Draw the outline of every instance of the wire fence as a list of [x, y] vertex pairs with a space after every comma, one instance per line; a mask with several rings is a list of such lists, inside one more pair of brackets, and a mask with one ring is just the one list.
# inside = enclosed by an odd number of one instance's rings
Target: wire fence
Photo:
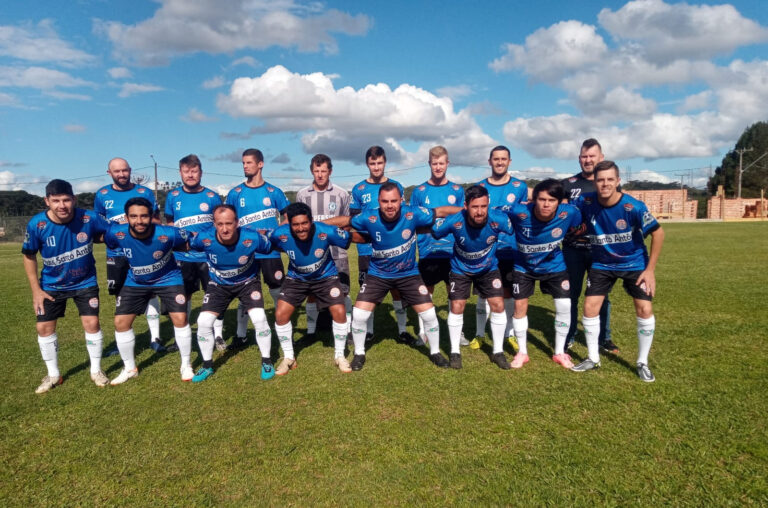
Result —
[[26, 227], [32, 216], [14, 216], [0, 217], [0, 241], [5, 242], [22, 242], [24, 238]]

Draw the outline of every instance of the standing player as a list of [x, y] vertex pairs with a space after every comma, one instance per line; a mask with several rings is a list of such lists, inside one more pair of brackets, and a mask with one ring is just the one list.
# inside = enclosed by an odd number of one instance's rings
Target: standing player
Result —
[[[316, 154], [310, 162], [310, 169], [313, 176], [313, 184], [297, 192], [296, 201], [308, 205], [315, 221], [321, 221], [333, 217], [350, 215], [350, 197], [348, 192], [340, 187], [333, 185], [330, 180], [333, 165], [330, 157], [324, 154]], [[339, 281], [345, 296], [344, 300], [347, 317], [347, 323], [351, 322], [351, 314], [352, 304], [349, 296], [350, 286], [350, 274], [347, 250], [339, 247], [331, 246], [331, 255], [338, 272]], [[311, 340], [316, 330], [318, 311], [314, 296], [310, 295], [307, 299], [306, 307], [307, 325], [307, 335]]]
[[[92, 253], [94, 239], [100, 239], [108, 226], [97, 214], [76, 207], [72, 186], [64, 180], [54, 179], [47, 184], [45, 202], [49, 209], [34, 216], [28, 224], [22, 249], [25, 270], [32, 292], [33, 306], [37, 319], [38, 344], [48, 372], [36, 390], [38, 394], [44, 393], [64, 382], [58, 367], [57, 351], [58, 347], [56, 328], [58, 318], [64, 316], [67, 300], [72, 299], [78, 309], [85, 334], [86, 347], [90, 358], [90, 375], [93, 382], [100, 387], [106, 386], [109, 380], [100, 368], [103, 338], [99, 323], [99, 290], [96, 277], [95, 261]], [[39, 251], [44, 265], [38, 281], [37, 257]]]
[[287, 276], [283, 283], [277, 303], [275, 327], [284, 356], [276, 371], [277, 375], [284, 375], [297, 366], [293, 349], [293, 332], [291, 318], [294, 311], [308, 296], [312, 295], [320, 308], [328, 308], [333, 320], [332, 325], [335, 354], [335, 363], [342, 372], [351, 372], [351, 368], [344, 355], [348, 330], [344, 303], [345, 295], [334, 260], [330, 254], [331, 246], [346, 250], [350, 244], [350, 235], [344, 230], [319, 222], [313, 222], [311, 210], [305, 203], [294, 203], [285, 208], [288, 224], [283, 224], [271, 233], [270, 240], [273, 247], [287, 253], [289, 260]]
[[192, 336], [186, 313], [186, 300], [181, 272], [173, 256], [173, 250], [187, 248], [183, 230], [153, 223], [153, 204], [144, 197], [130, 198], [125, 204], [124, 211], [129, 223], [112, 225], [105, 235], [105, 242], [110, 249], [121, 249], [130, 268], [126, 282], [116, 299], [115, 322], [115, 339], [124, 367], [120, 374], [110, 382], [111, 386], [121, 384], [138, 375], [134, 354], [135, 337], [132, 325], [137, 314], [143, 311], [152, 297], [159, 297], [165, 307], [174, 326], [175, 339], [181, 356], [181, 381], [190, 381], [194, 375], [190, 361]]
[[[152, 191], [145, 187], [131, 182], [131, 167], [124, 158], [112, 158], [108, 164], [108, 173], [113, 180], [113, 184], [102, 187], [96, 192], [94, 200], [94, 211], [112, 224], [126, 224], [127, 220], [124, 210], [124, 206], [127, 201], [135, 197], [143, 197], [151, 202], [153, 218], [157, 215], [158, 210]], [[118, 295], [126, 280], [130, 267], [121, 250], [107, 247], [107, 275], [108, 291], [110, 295]], [[157, 352], [165, 352], [166, 348], [160, 343], [160, 304], [156, 297], [149, 301], [146, 311], [147, 322], [151, 338], [150, 347]], [[115, 353], [108, 351], [108, 356]]]
[[[653, 340], [655, 329], [652, 301], [656, 289], [655, 268], [659, 258], [664, 238], [664, 232], [644, 203], [619, 191], [620, 180], [618, 168], [614, 162], [605, 160], [597, 164], [594, 171], [597, 191], [582, 196], [574, 203], [580, 208], [592, 250], [592, 264], [589, 270], [582, 323], [585, 331], [589, 357], [571, 369], [578, 373], [600, 367], [598, 340], [600, 322], [599, 311], [603, 301], [618, 279], [622, 279], [624, 288], [633, 299], [637, 318], [638, 354], [636, 367], [638, 376], [645, 382], [652, 382], [656, 379], [648, 367], [648, 356]], [[646, 248], [643, 238], [650, 234], [651, 238], [650, 255]]]
[[[460, 206], [464, 199], [464, 191], [461, 186], [449, 181], [447, 177], [447, 169], [449, 162], [447, 150], [442, 146], [435, 146], [429, 150], [429, 163], [431, 174], [428, 180], [415, 188], [410, 198], [410, 206], [420, 206], [430, 209], [442, 206]], [[418, 265], [419, 271], [429, 291], [431, 297], [438, 282], [443, 281], [448, 287], [451, 268], [451, 259], [454, 241], [453, 236], [446, 236], [438, 240], [430, 234], [420, 234], [417, 241], [419, 258]], [[425, 337], [423, 325], [420, 319], [419, 339], [423, 342]], [[444, 219], [440, 218], [435, 220], [435, 226], [439, 227]]]
[[553, 361], [567, 368], [574, 367], [569, 355], [565, 354], [564, 348], [570, 317], [570, 286], [560, 245], [566, 234], [578, 230], [581, 224], [581, 214], [576, 208], [568, 204], [562, 204], [564, 193], [561, 183], [553, 179], [547, 179], [536, 185], [533, 191], [533, 202], [524, 205], [518, 204], [507, 209], [514, 228], [517, 245], [513, 283], [513, 296], [515, 300], [513, 327], [519, 349], [511, 364], [511, 368], [520, 368], [530, 360], [527, 352], [528, 302], [538, 280], [542, 293], [553, 296], [555, 311], [555, 344]]
[[[229, 192], [225, 202], [236, 209], [240, 227], [245, 226], [259, 230], [273, 230], [278, 226], [285, 207], [289, 204], [282, 190], [264, 180], [262, 173], [264, 164], [262, 151], [251, 148], [244, 151], [242, 157], [243, 170], [246, 181]], [[284, 274], [284, 268], [278, 251], [267, 254], [253, 254], [259, 261], [262, 275], [274, 302], [276, 302]], [[247, 342], [247, 322], [248, 316], [242, 305], [238, 309], [238, 320], [236, 336], [230, 345], [235, 348], [245, 346]]]
[[[566, 343], [566, 350], [570, 349], [577, 333], [579, 300], [582, 291], [584, 278], [592, 262], [589, 241], [585, 236], [577, 236], [569, 235], [563, 241], [563, 253], [571, 288], [571, 318]], [[583, 142], [580, 150], [579, 161], [581, 172], [569, 178], [562, 180], [566, 202], [573, 201], [583, 194], [595, 192], [594, 171], [595, 166], [604, 159], [600, 143], [596, 139], [590, 138]], [[611, 341], [610, 316], [611, 303], [606, 295], [600, 310], [600, 320], [599, 347], [608, 353], [619, 354], [619, 348]]]
[[479, 185], [475, 185], [466, 190], [464, 209], [458, 213], [448, 216], [442, 223], [433, 225], [433, 235], [438, 238], [452, 236], [455, 241], [452, 248], [452, 256], [450, 260], [449, 291], [450, 310], [447, 322], [451, 345], [450, 366], [459, 370], [462, 366], [460, 347], [461, 332], [463, 325], [463, 313], [473, 283], [481, 298], [487, 301], [491, 311], [490, 321], [493, 344], [492, 362], [504, 370], [510, 369], [510, 364], [503, 352], [503, 344], [507, 318], [504, 311], [503, 290], [496, 254], [498, 236], [503, 233], [511, 234], [513, 230], [509, 218], [500, 210], [489, 209], [489, 200], [487, 188]]
[[[165, 205], [165, 216], [168, 224], [184, 230], [189, 238], [205, 229], [211, 228], [213, 224], [212, 210], [222, 203], [218, 193], [201, 185], [202, 169], [200, 159], [193, 153], [182, 158], [179, 163], [182, 186], [168, 193]], [[178, 251], [173, 254], [180, 267], [184, 281], [188, 310], [188, 321], [191, 308], [191, 297], [201, 286], [205, 293], [209, 280], [209, 271], [205, 254], [197, 251]], [[215, 346], [220, 351], [226, 350], [226, 345], [222, 337], [223, 321], [220, 317], [214, 324]]]

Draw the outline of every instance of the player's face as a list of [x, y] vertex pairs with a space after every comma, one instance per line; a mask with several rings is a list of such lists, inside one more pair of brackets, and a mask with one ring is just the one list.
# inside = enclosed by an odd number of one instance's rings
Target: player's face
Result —
[[379, 205], [383, 218], [388, 221], [394, 221], [397, 217], [401, 208], [401, 195], [397, 189], [394, 189], [386, 191], [380, 193], [378, 199]]
[[292, 234], [300, 241], [306, 241], [309, 239], [311, 228], [311, 223], [307, 215], [298, 215], [293, 217], [290, 221], [290, 226]]
[[368, 159], [366, 163], [370, 173], [370, 176], [375, 179], [380, 179], [383, 177], [386, 164], [386, 159], [383, 156], [375, 158], [372, 157]]
[[216, 230], [219, 241], [224, 244], [231, 242], [235, 239], [238, 225], [235, 213], [228, 209], [219, 209], [214, 217], [214, 226]]
[[321, 189], [325, 189], [329, 183], [331, 172], [328, 168], [327, 163], [323, 163], [320, 165], [313, 165], [312, 169], [312, 173], [314, 180], [314, 184], [317, 188]]
[[431, 176], [433, 180], [438, 181], [442, 181], [446, 174], [449, 162], [446, 154], [438, 157], [430, 159], [429, 163], [431, 171]]
[[129, 227], [134, 236], [139, 237], [146, 236], [149, 232], [152, 216], [150, 210], [144, 206], [140, 205], [133, 205], [128, 209], [127, 216]]
[[257, 161], [255, 156], [248, 155], [242, 157], [242, 160], [244, 176], [248, 178], [252, 177], [260, 173], [264, 165], [263, 161]]
[[610, 199], [617, 191], [620, 181], [616, 170], [613, 167], [612, 169], [603, 171], [595, 175], [595, 184], [597, 191], [598, 197], [602, 199]]
[[120, 159], [116, 159], [111, 162], [108, 169], [108, 173], [111, 177], [115, 185], [120, 188], [126, 188], [130, 186], [131, 169], [126, 160]]
[[492, 170], [493, 176], [497, 177], [501, 177], [507, 174], [510, 163], [510, 156], [506, 150], [497, 150], [492, 153], [489, 160], [489, 164]]
[[538, 217], [543, 220], [549, 220], [553, 218], [556, 212], [559, 203], [557, 199], [553, 197], [545, 191], [541, 191], [537, 195], [535, 202], [535, 211]]
[[200, 186], [202, 173], [200, 166], [194, 165], [196, 166], [181, 165], [180, 170], [180, 174], [182, 182], [184, 187], [188, 189], [196, 189]]
[[58, 222], [68, 222], [74, 216], [75, 200], [73, 196], [65, 194], [61, 194], [59, 195], [50, 195], [45, 198], [45, 202], [51, 213]]
[[488, 196], [482, 196], [472, 199], [468, 204], [464, 204], [467, 211], [468, 222], [474, 227], [483, 227], [487, 221], [488, 214], [489, 198]]
[[582, 148], [579, 157], [579, 163], [584, 176], [590, 176], [593, 174], [595, 165], [600, 162], [603, 161], [604, 157], [600, 148], [596, 145], [589, 148]]

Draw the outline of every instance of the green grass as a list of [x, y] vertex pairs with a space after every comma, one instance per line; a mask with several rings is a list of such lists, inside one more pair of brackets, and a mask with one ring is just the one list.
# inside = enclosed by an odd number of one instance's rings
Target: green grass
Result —
[[[376, 337], [363, 372], [344, 375], [335, 370], [329, 335], [321, 331], [321, 342], [305, 345], [297, 341], [299, 369], [266, 383], [259, 380], [259, 354], [255, 345], [237, 354], [215, 355], [217, 374], [199, 386], [179, 381], [178, 354], [155, 357], [147, 347], [146, 320], [137, 318], [139, 377], [117, 388], [98, 389], [89, 381], [87, 355], [75, 307], [59, 323], [59, 361], [66, 383], [41, 397], [33, 392], [45, 372], [37, 345], [30, 297], [17, 244], [0, 244], [0, 275], [3, 296], [0, 317], [0, 347], [3, 369], [0, 387], [0, 505], [62, 505], [498, 505], [502, 504], [603, 505], [768, 505], [768, 371], [766, 360], [768, 320], [768, 224], [666, 224], [667, 238], [657, 275], [659, 291], [655, 304], [658, 331], [649, 361], [658, 381], [645, 385], [633, 374], [637, 343], [631, 300], [618, 288], [613, 293], [613, 332], [622, 353], [619, 359], [604, 358], [602, 370], [581, 374], [568, 372], [551, 362], [552, 302], [537, 293], [531, 301], [530, 362], [520, 371], [501, 371], [489, 362], [489, 350], [465, 351], [463, 371], [440, 371], [431, 365], [425, 352], [394, 343], [396, 328], [389, 301], [377, 308]], [[113, 344], [112, 299], [102, 289], [102, 323], [108, 348]], [[447, 350], [445, 291], [437, 291], [443, 350]], [[121, 367], [118, 357], [103, 359], [104, 370], [113, 378]], [[473, 305], [468, 305], [465, 328], [474, 329]], [[100, 277], [104, 281], [103, 248], [97, 248]], [[305, 319], [299, 315], [295, 337], [302, 337]], [[228, 312], [226, 330], [234, 330], [234, 312]], [[163, 336], [170, 337], [172, 328], [163, 318]], [[584, 356], [584, 344], [578, 344], [575, 355]]]

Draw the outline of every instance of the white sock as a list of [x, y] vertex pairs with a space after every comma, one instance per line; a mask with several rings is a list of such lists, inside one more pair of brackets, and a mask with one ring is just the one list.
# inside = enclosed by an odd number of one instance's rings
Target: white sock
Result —
[[655, 316], [652, 315], [648, 318], [637, 318], [638, 350], [638, 356], [637, 363], [648, 364], [648, 357], [653, 341], [655, 329]]
[[345, 308], [346, 316], [347, 330], [347, 334], [351, 333], [352, 311], [352, 304], [350, 296], [345, 296]]
[[596, 363], [599, 362], [599, 352], [598, 343], [600, 320], [599, 315], [594, 317], [590, 317], [582, 316], [582, 323], [585, 333], [588, 350], [588, 355], [591, 360]]
[[571, 318], [570, 314], [571, 304], [570, 298], [554, 298], [555, 314], [554, 322], [555, 332], [555, 355], [563, 354], [567, 334], [570, 327]]
[[316, 332], [318, 313], [317, 304], [313, 302], [307, 302], [305, 305], [305, 310], [307, 322], [307, 334], [312, 334]]
[[153, 297], [149, 302], [146, 311], [147, 322], [152, 342], [158, 341], [160, 337], [160, 302], [158, 297]]
[[244, 306], [240, 303], [237, 309], [237, 325], [236, 336], [241, 338], [247, 336], [248, 325], [248, 321], [249, 313], [246, 311]]
[[398, 328], [398, 334], [404, 334], [407, 330], [407, 318], [406, 309], [404, 308], [401, 300], [393, 300], [393, 305]]
[[334, 321], [332, 323], [332, 328], [334, 340], [334, 353], [336, 358], [344, 356], [346, 344], [347, 331], [349, 327], [347, 322], [342, 323], [338, 323]]
[[260, 350], [262, 358], [270, 358], [271, 354], [271, 346], [272, 336], [270, 328], [267, 321], [265, 312], [263, 308], [253, 308], [247, 313], [254, 325], [255, 331], [256, 342]]
[[290, 320], [284, 325], [275, 325], [275, 330], [277, 334], [280, 346], [283, 352], [284, 359], [294, 359], [293, 339], [292, 341], [293, 330], [291, 321]]
[[476, 336], [483, 337], [485, 336], [485, 332], [486, 324], [490, 310], [489, 306], [486, 299], [478, 297], [477, 301], [476, 310]]
[[505, 336], [509, 337], [514, 335], [513, 324], [514, 314], [514, 310], [515, 302], [513, 298], [504, 298], [504, 305], [507, 318], [507, 326], [505, 330]]
[[513, 328], [514, 334], [517, 339], [519, 349], [518, 352], [522, 354], [527, 355], [527, 338], [528, 320], [527, 315], [523, 317], [518, 319], [513, 317]]
[[505, 312], [490, 312], [491, 333], [493, 344], [493, 354], [503, 352], [503, 343], [505, 336], [505, 331], [507, 324], [507, 317]]
[[223, 339], [223, 329], [224, 323], [223, 319], [219, 318], [214, 321], [213, 328], [214, 337], [222, 337]]
[[42, 358], [46, 365], [49, 377], [58, 378], [61, 376], [58, 366], [57, 355], [58, 348], [57, 335], [55, 332], [53, 334], [45, 337], [38, 336], [38, 343]]
[[374, 317], [372, 312], [371, 312], [368, 320], [366, 323], [366, 333], [371, 334], [371, 336], [374, 332]]
[[366, 327], [367, 323], [372, 316], [372, 312], [355, 307], [354, 306], [352, 314], [352, 325], [351, 325], [354, 344], [354, 355], [365, 355], [365, 343]]
[[190, 361], [192, 345], [192, 333], [190, 325], [188, 324], [183, 327], [174, 327], [175, 342], [179, 349], [181, 360], [181, 367], [183, 368], [192, 366], [191, 365]]
[[[426, 336], [423, 320], [420, 316], [418, 316], [418, 320], [419, 328], [418, 336], [421, 337]], [[433, 296], [432, 292], [428, 295], [430, 296], [430, 300], [432, 300]]]
[[434, 307], [433, 307], [418, 314], [424, 322], [425, 331], [430, 350], [430, 354], [432, 355], [440, 352], [439, 347], [439, 325]]
[[461, 330], [463, 326], [463, 314], [455, 314], [449, 311], [447, 320], [451, 349], [451, 354], [455, 353], [460, 354], [460, 346]]
[[124, 364], [124, 368], [129, 371], [136, 369], [134, 350], [135, 346], [135, 336], [132, 328], [124, 332], [115, 332], [115, 340], [121, 358]]
[[201, 312], [198, 317], [197, 324], [197, 340], [203, 361], [208, 361], [212, 360], [214, 345], [214, 324], [216, 320], [216, 316], [209, 312]]
[[103, 346], [103, 332], [100, 330], [95, 333], [85, 333], [85, 337], [86, 345], [90, 360], [90, 373], [95, 374], [101, 370], [101, 362]]

